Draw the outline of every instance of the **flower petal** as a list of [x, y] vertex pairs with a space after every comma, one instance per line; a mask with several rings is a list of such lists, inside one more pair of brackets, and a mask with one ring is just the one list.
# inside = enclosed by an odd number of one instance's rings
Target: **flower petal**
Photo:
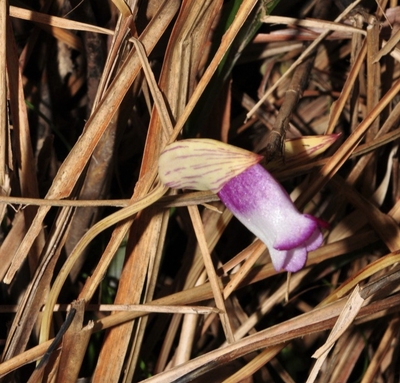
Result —
[[318, 229], [317, 228], [307, 240], [305, 243], [306, 245], [307, 251], [311, 251], [315, 250], [321, 246], [323, 241], [323, 236], [320, 230]]
[[270, 255], [275, 269], [279, 270], [283, 269], [289, 272], [296, 272], [303, 268], [307, 260], [308, 251], [316, 250], [319, 246], [320, 247], [323, 241], [323, 237], [318, 227], [305, 242], [299, 246], [294, 248], [290, 250], [284, 250], [282, 251], [274, 249], [270, 250]]
[[[296, 272], [303, 268], [306, 262], [307, 258], [307, 252], [304, 246], [300, 246], [302, 247], [295, 248], [291, 250], [284, 251], [285, 255], [280, 270], [284, 269], [289, 272]], [[271, 256], [272, 261], [274, 261], [272, 254]]]
[[288, 219], [286, 226], [286, 230], [277, 237], [273, 245], [274, 248], [280, 250], [289, 250], [294, 248], [298, 246], [308, 239], [315, 231], [318, 227], [317, 223], [296, 211], [292, 212], [292, 210], [289, 214]]

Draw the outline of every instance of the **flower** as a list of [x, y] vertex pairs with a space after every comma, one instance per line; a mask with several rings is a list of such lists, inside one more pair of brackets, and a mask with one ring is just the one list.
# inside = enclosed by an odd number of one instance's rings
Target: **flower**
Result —
[[308, 251], [315, 250], [321, 245], [323, 240], [319, 225], [320, 221], [308, 214], [301, 214], [296, 208], [287, 193], [271, 174], [258, 163], [262, 157], [250, 152], [218, 141], [205, 139], [191, 139], [176, 142], [168, 145], [160, 155], [159, 164], [159, 173], [161, 181], [169, 187], [203, 190], [210, 190], [216, 193], [224, 204], [236, 217], [245, 226], [267, 246], [275, 269], [295, 272], [301, 269], [306, 263]]
[[277, 181], [260, 165], [256, 164], [247, 169], [227, 182], [217, 194], [226, 206], [236, 217], [243, 224], [268, 247], [274, 268], [278, 271], [283, 269], [292, 272], [298, 271], [305, 265], [308, 251], [317, 249], [322, 243], [322, 236], [317, 219], [309, 215], [299, 213], [287, 193]]

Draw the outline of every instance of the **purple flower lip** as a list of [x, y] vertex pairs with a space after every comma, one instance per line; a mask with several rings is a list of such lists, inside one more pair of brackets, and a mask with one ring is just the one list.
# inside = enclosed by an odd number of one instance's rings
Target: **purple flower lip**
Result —
[[321, 222], [316, 218], [307, 214], [301, 214], [296, 208], [287, 193], [279, 183], [259, 163], [261, 156], [217, 141], [205, 139], [182, 140], [169, 145], [161, 154], [159, 161], [159, 173], [161, 181], [167, 186], [175, 188], [184, 188], [213, 191], [238, 219], [244, 225], [268, 247], [274, 268], [278, 271], [283, 270], [295, 272], [303, 268], [306, 262], [308, 252], [316, 249], [322, 244], [323, 238], [320, 230]]

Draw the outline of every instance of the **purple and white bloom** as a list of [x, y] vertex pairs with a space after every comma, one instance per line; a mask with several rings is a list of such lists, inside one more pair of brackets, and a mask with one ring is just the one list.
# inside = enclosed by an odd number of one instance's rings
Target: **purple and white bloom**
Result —
[[218, 141], [206, 139], [190, 139], [176, 142], [167, 146], [161, 154], [159, 161], [159, 173], [161, 181], [167, 186], [177, 188], [203, 190], [210, 190], [216, 193], [221, 200], [242, 223], [267, 246], [275, 269], [279, 271], [283, 269], [292, 272], [300, 270], [306, 263], [308, 251], [317, 249], [322, 243], [323, 239], [319, 225], [320, 221], [308, 214], [301, 214], [296, 208], [287, 193], [279, 183], [258, 163], [262, 157], [253, 153]]
[[282, 187], [259, 163], [250, 167], [226, 183], [217, 194], [221, 200], [241, 222], [268, 247], [274, 268], [278, 271], [283, 269], [292, 272], [298, 271], [305, 265], [308, 251], [317, 249], [322, 243], [323, 238], [317, 220], [309, 215], [299, 213], [287, 193]]

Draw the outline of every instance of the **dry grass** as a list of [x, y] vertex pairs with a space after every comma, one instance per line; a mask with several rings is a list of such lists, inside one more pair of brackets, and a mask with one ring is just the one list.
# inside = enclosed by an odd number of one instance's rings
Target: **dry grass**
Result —
[[[268, 7], [276, 6], [270, 18], [256, 0], [232, 1], [74, 1], [43, 1], [35, 12], [21, 2], [0, 2], [0, 106], [0, 168], [2, 225], [0, 255], [1, 298], [0, 303], [1, 380], [5, 382], [75, 382], [79, 379], [96, 382], [307, 382], [394, 382], [399, 380], [399, 334], [400, 188], [398, 151], [400, 70], [398, 49], [400, 11], [395, 0], [353, 4], [348, 9], [340, 8], [341, 1], [265, 1]], [[274, 272], [265, 246], [246, 231], [210, 192], [167, 191], [157, 180], [158, 153], [169, 141], [192, 136], [215, 138], [265, 154], [269, 166], [301, 209], [328, 222], [323, 246], [309, 254], [306, 268], [292, 275]], [[279, 158], [284, 137], [319, 136], [340, 132], [340, 138], [321, 156], [295, 161]]]

